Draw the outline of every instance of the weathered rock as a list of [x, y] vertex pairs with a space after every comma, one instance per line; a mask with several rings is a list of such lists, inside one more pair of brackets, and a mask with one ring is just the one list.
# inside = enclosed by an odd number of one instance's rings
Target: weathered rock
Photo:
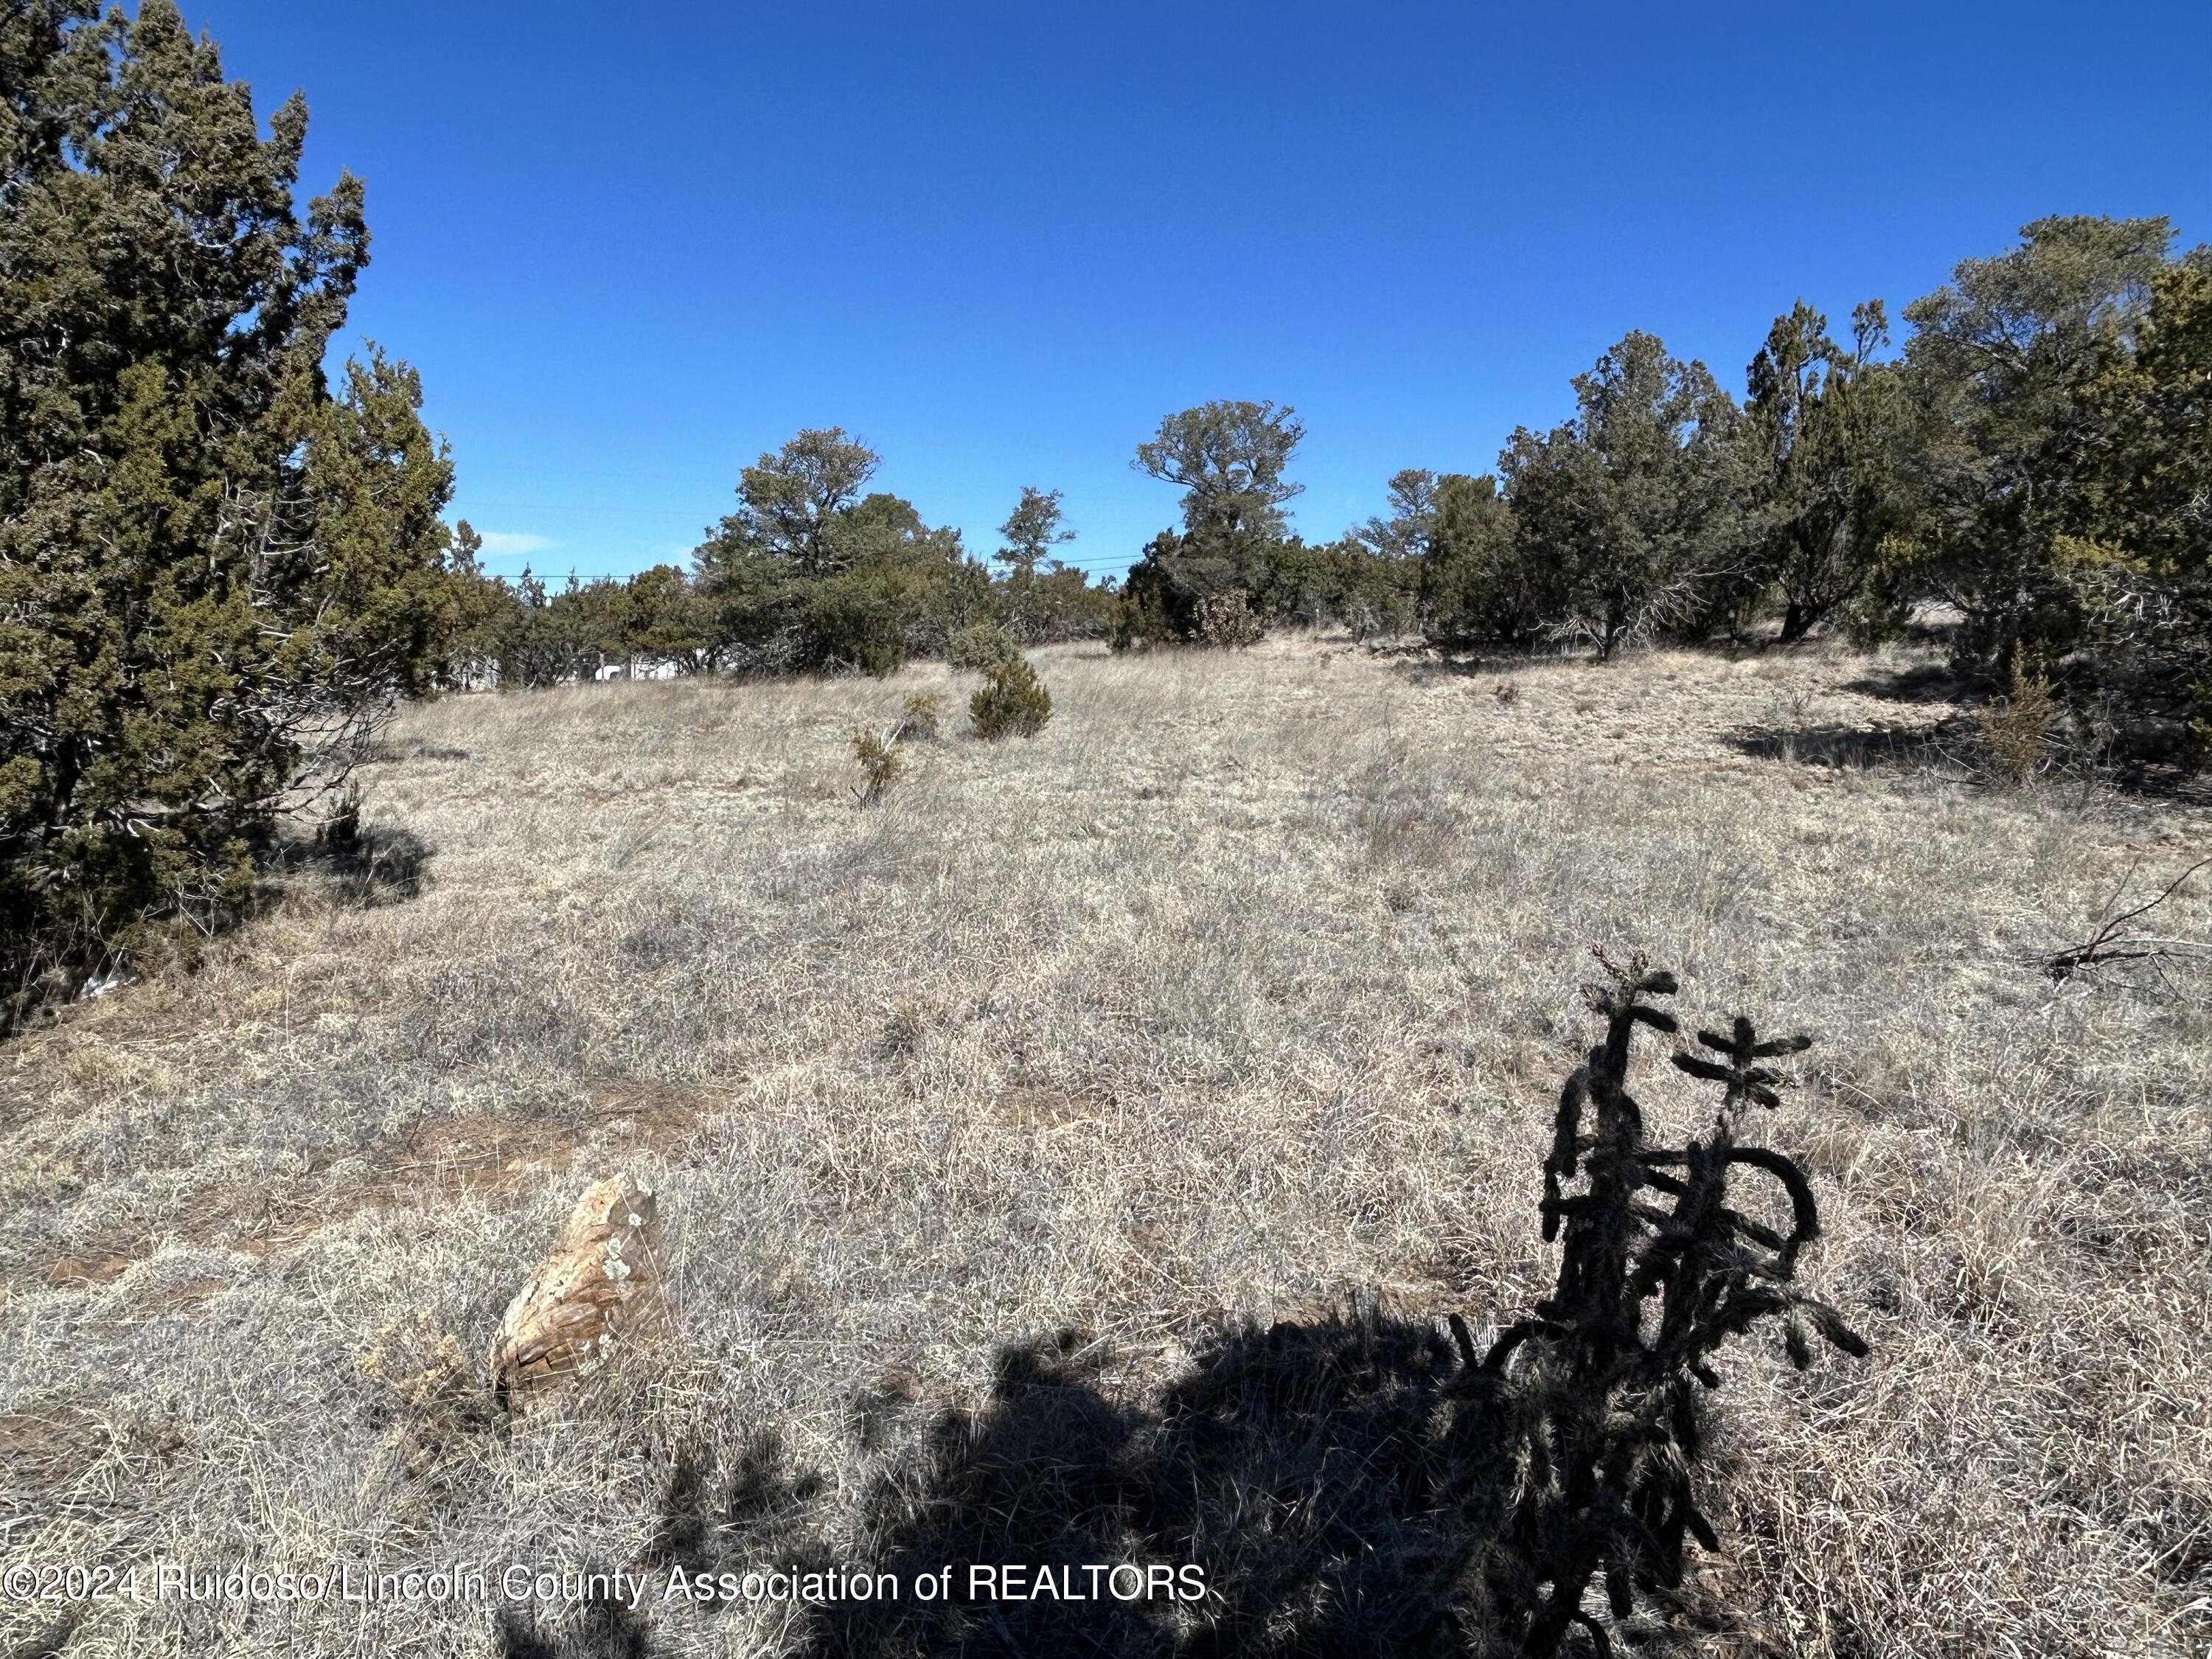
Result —
[[625, 1174], [600, 1182], [586, 1191], [548, 1255], [538, 1263], [505, 1311], [489, 1361], [495, 1394], [511, 1411], [528, 1411], [566, 1385], [607, 1364], [621, 1346], [665, 1322], [667, 1311], [661, 1273], [663, 1255], [655, 1198], [650, 1188]]

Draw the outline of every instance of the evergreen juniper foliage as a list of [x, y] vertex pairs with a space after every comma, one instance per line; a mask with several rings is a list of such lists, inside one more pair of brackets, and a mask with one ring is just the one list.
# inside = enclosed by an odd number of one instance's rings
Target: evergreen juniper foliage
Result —
[[1106, 591], [1092, 587], [1085, 571], [1054, 556], [1051, 550], [1076, 540], [1076, 532], [1065, 526], [1061, 492], [1024, 486], [1015, 509], [999, 529], [1006, 542], [993, 557], [1006, 568], [996, 594], [1005, 627], [1022, 643], [1035, 643], [1097, 637], [1105, 630], [1113, 603]]
[[1149, 544], [1127, 579], [1111, 640], [1117, 648], [1200, 637], [1200, 604], [1211, 596], [1235, 590], [1255, 595], [1269, 587], [1273, 563], [1291, 539], [1283, 508], [1304, 489], [1285, 476], [1290, 459], [1305, 433], [1291, 409], [1267, 403], [1217, 400], [1164, 417], [1153, 438], [1138, 446], [1133, 468], [1182, 489], [1182, 530], [1164, 532]]
[[2058, 538], [2078, 526], [2078, 460], [2093, 439], [2094, 407], [2087, 389], [2100, 368], [2132, 349], [2172, 234], [2165, 219], [2116, 221], [2078, 216], [2041, 220], [2025, 228], [2021, 244], [1993, 258], [1960, 261], [1950, 283], [1905, 308], [1915, 331], [1904, 352], [1904, 368], [1921, 426], [1916, 456], [1926, 505], [1908, 568], [1918, 587], [1954, 606], [1966, 618], [1956, 645], [1961, 660], [2009, 679], [2016, 653], [2051, 658], [2080, 640], [2080, 609], [2059, 558]]
[[911, 654], [941, 652], [951, 631], [987, 614], [994, 599], [988, 572], [966, 552], [958, 530], [927, 526], [912, 504], [886, 493], [861, 494], [881, 465], [881, 456], [838, 428], [805, 430], [741, 472], [738, 508], [721, 521], [694, 555], [696, 586], [704, 599], [710, 651], [725, 665], [772, 672], [856, 670], [875, 675], [893, 672]]
[[1878, 300], [1856, 307], [1848, 348], [1830, 337], [1826, 317], [1801, 301], [1775, 322], [1747, 372], [1748, 392], [1742, 436], [1747, 447], [1754, 498], [1748, 526], [1753, 554], [1732, 588], [1715, 593], [1711, 608], [1736, 632], [1768, 595], [1781, 609], [1779, 643], [1794, 643], [1832, 614], [1886, 620], [1895, 598], [1878, 580], [1884, 544], [1907, 523], [1911, 507], [1903, 453], [1907, 423], [1899, 374], [1875, 356], [1889, 339], [1885, 309]]
[[2084, 393], [2090, 416], [2076, 463], [2069, 531], [2054, 540], [2054, 552], [2080, 605], [2081, 638], [2120, 697], [2157, 717], [2191, 722], [2201, 752], [2212, 750], [2212, 250], [2201, 249], [2156, 273], [2130, 350], [2107, 345]]
[[453, 599], [440, 515], [453, 487], [447, 454], [421, 423], [417, 377], [374, 352], [330, 386], [320, 367], [368, 254], [362, 186], [348, 174], [299, 214], [293, 196], [308, 114], [295, 95], [259, 131], [246, 86], [225, 80], [216, 47], [191, 36], [171, 0], [143, 0], [135, 21], [83, 0], [0, 0], [0, 1022], [20, 1014], [36, 986], [59, 990], [118, 949], [149, 949], [163, 918], [211, 919], [248, 896], [251, 847], [311, 771], [333, 776], [369, 721], [397, 696], [427, 690], [440, 665]]
[[1490, 641], [1522, 646], [1534, 640], [1549, 619], [1543, 605], [1549, 584], [1538, 580], [1537, 566], [1517, 556], [1513, 515], [1493, 477], [1446, 474], [1437, 480], [1422, 549], [1418, 599], [1424, 630], [1432, 643], [1449, 647]]
[[1673, 359], [1656, 336], [1632, 331], [1574, 382], [1577, 407], [1575, 417], [1545, 434], [1517, 428], [1499, 462], [1514, 513], [1517, 560], [1534, 589], [1534, 610], [1559, 635], [1588, 641], [1602, 660], [1625, 642], [1701, 620], [1715, 583], [1740, 554], [1747, 488], [1735, 431], [1739, 411], [1702, 363]]
[[1012, 736], [1034, 737], [1041, 732], [1050, 718], [1052, 699], [1027, 659], [1017, 655], [994, 662], [987, 669], [985, 684], [975, 693], [970, 701], [971, 719], [978, 735], [988, 742]]
[[955, 633], [948, 642], [945, 657], [951, 667], [986, 672], [1021, 657], [1019, 645], [1011, 634], [994, 622], [986, 621], [971, 624]]
[[1053, 547], [1074, 541], [1076, 532], [1064, 526], [1062, 508], [1063, 491], [1045, 491], [1026, 485], [1014, 510], [999, 529], [1006, 544], [993, 556], [1021, 575], [1033, 580]]

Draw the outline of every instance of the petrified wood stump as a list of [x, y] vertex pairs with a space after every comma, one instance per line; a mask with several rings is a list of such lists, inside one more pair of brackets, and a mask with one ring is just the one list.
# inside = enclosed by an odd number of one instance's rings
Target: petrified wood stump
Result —
[[620, 1343], [665, 1322], [666, 1312], [660, 1269], [663, 1251], [652, 1189], [625, 1175], [593, 1184], [583, 1195], [548, 1255], [536, 1267], [506, 1310], [489, 1358], [495, 1395], [511, 1410], [526, 1412], [566, 1385], [608, 1363]]

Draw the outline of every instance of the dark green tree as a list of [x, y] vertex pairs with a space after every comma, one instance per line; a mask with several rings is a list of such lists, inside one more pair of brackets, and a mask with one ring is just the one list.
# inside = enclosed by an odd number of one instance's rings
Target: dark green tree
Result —
[[561, 589], [550, 589], [527, 568], [511, 588], [512, 607], [501, 632], [497, 679], [502, 689], [542, 688], [592, 679], [610, 656], [622, 656], [624, 605], [622, 586], [605, 579], [583, 584], [572, 572]]
[[773, 551], [751, 537], [732, 516], [714, 528], [693, 556], [693, 584], [699, 603], [708, 656], [718, 667], [739, 672], [789, 672], [799, 667], [799, 609], [805, 586], [793, 561]]
[[474, 689], [495, 684], [504, 640], [517, 612], [515, 596], [507, 583], [486, 574], [481, 567], [482, 539], [465, 519], [456, 524], [448, 558], [453, 580], [453, 618], [447, 651], [440, 675], [441, 684], [447, 689]]
[[1017, 617], [1027, 638], [1038, 643], [1103, 638], [1110, 628], [1118, 597], [1111, 578], [1094, 585], [1082, 568], [1054, 560], [1021, 593]]
[[190, 35], [171, 0], [144, 0], [135, 20], [81, 0], [0, 2], [0, 1022], [21, 1012], [38, 981], [56, 989], [117, 950], [147, 951], [179, 915], [204, 923], [249, 896], [252, 848], [277, 813], [338, 775], [368, 726], [398, 697], [432, 687], [454, 613], [442, 513], [453, 485], [446, 453], [422, 426], [417, 377], [373, 350], [331, 387], [322, 366], [368, 254], [362, 185], [349, 174], [299, 215], [293, 197], [308, 115], [296, 94], [259, 131], [246, 87], [225, 80], [216, 46]]
[[641, 662], [673, 662], [690, 672], [699, 668], [707, 645], [701, 608], [683, 570], [674, 565], [657, 565], [632, 575], [623, 586], [616, 648], [635, 672]]
[[1388, 517], [1371, 518], [1356, 534], [1356, 538], [1382, 558], [1397, 559], [1421, 557], [1428, 550], [1437, 513], [1437, 475], [1426, 469], [1405, 469], [1392, 476], [1385, 488], [1391, 511]]
[[1034, 641], [1053, 637], [1053, 623], [1047, 612], [1058, 610], [1066, 584], [1056, 584], [1051, 605], [1047, 603], [1041, 566], [1054, 573], [1068, 568], [1052, 556], [1052, 549], [1075, 540], [1074, 532], [1063, 527], [1060, 490], [1045, 491], [1026, 485], [1014, 510], [999, 529], [1004, 542], [993, 558], [1006, 569], [999, 597], [1006, 626], [1021, 641]]
[[1153, 438], [1139, 445], [1132, 467], [1182, 489], [1184, 528], [1193, 535], [1240, 533], [1270, 541], [1287, 533], [1283, 507], [1304, 489], [1284, 476], [1291, 455], [1305, 433], [1291, 408], [1265, 402], [1215, 400], [1164, 417]]
[[823, 586], [840, 594], [848, 617], [866, 611], [879, 619], [864, 631], [887, 642], [896, 635], [896, 649], [837, 649], [834, 629], [818, 631], [823, 666], [844, 660], [873, 672], [889, 672], [910, 655], [941, 655], [952, 633], [991, 613], [994, 587], [988, 569], [969, 554], [957, 528], [928, 526], [911, 502], [881, 491], [865, 497], [838, 520], [831, 538], [842, 569]]
[[1513, 509], [1519, 561], [1534, 565], [1525, 580], [1545, 597], [1542, 608], [1549, 624], [1565, 635], [1587, 640], [1603, 660], [1626, 641], [1703, 618], [1715, 584], [1729, 575], [1741, 552], [1746, 485], [1735, 431], [1738, 411], [1701, 362], [1672, 359], [1657, 337], [1636, 331], [1575, 380], [1577, 414], [1547, 434], [1517, 429], [1501, 457], [1501, 473]]
[[2087, 384], [2128, 344], [2143, 316], [2172, 234], [2165, 218], [2048, 217], [2025, 227], [2020, 245], [1992, 258], [1961, 261], [1950, 284], [1910, 304], [1904, 313], [1915, 330], [1904, 351], [1905, 370], [1921, 427], [1917, 450], [1927, 507], [1906, 571], [1923, 588], [1955, 606], [1966, 619], [1958, 637], [1960, 656], [2008, 678], [2018, 653], [2052, 659], [2077, 641], [2081, 611], [2057, 560], [2057, 538], [2075, 528], [2076, 465], [2090, 443]]
[[1279, 541], [1242, 528], [1216, 526], [1200, 532], [1164, 531], [1149, 543], [1124, 581], [1109, 637], [1117, 648], [1199, 639], [1200, 606], [1211, 598], [1232, 594], [1264, 603], [1279, 564], [1298, 564], [1304, 550], [1296, 541]]
[[2201, 249], [2154, 276], [2148, 306], [2129, 349], [2114, 341], [2082, 392], [2084, 438], [2071, 462], [2075, 489], [2069, 532], [2054, 543], [2059, 571], [2073, 592], [2096, 667], [2130, 703], [2156, 715], [2189, 719], [2201, 753], [2212, 750], [2212, 252]]
[[837, 533], [882, 463], [880, 455], [837, 427], [824, 429], [803, 429], [773, 453], [763, 453], [756, 464], [742, 470], [738, 511], [722, 522], [723, 535], [787, 561], [801, 576], [828, 575], [849, 562], [850, 548]]
[[1063, 527], [1062, 491], [1044, 491], [1025, 485], [1016, 507], [999, 531], [1006, 543], [993, 557], [1008, 567], [1012, 574], [1033, 580], [1054, 548], [1076, 540], [1075, 532]]
[[1183, 529], [1156, 536], [1128, 574], [1112, 635], [1116, 646], [1197, 638], [1199, 606], [1211, 596], [1237, 592], [1261, 599], [1269, 586], [1273, 565], [1290, 539], [1283, 507], [1303, 489], [1285, 477], [1289, 460], [1305, 432], [1291, 409], [1271, 403], [1217, 400], [1164, 417], [1153, 438], [1139, 446], [1132, 467], [1182, 489]]
[[1851, 344], [1842, 347], [1828, 335], [1826, 318], [1801, 301], [1776, 322], [1747, 371], [1747, 398], [1741, 434], [1752, 470], [1753, 556], [1734, 600], [1747, 610], [1771, 589], [1783, 606], [1780, 641], [1792, 643], [1832, 615], [1867, 599], [1879, 586], [1883, 540], [1905, 526], [1909, 516], [1903, 454], [1906, 428], [1899, 376], [1875, 356], [1887, 341], [1887, 317], [1879, 300], [1855, 308]]
[[893, 671], [912, 653], [941, 651], [946, 637], [990, 608], [989, 574], [966, 553], [957, 529], [928, 526], [911, 504], [886, 492], [859, 493], [881, 463], [875, 453], [831, 428], [804, 431], [741, 474], [738, 510], [721, 520], [694, 555], [695, 585], [709, 652], [727, 665], [756, 672]]
[[1522, 644], [1548, 620], [1547, 595], [1537, 577], [1546, 573], [1534, 560], [1522, 561], [1516, 548], [1512, 513], [1491, 475], [1447, 474], [1437, 480], [1419, 573], [1419, 606], [1425, 632], [1433, 643], [1450, 647], [1487, 643]]

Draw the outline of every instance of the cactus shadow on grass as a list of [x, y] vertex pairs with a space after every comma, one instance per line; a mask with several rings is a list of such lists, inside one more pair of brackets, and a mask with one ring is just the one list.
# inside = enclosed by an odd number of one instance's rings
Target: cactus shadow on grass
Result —
[[[1691, 1650], [1727, 1611], [1705, 1612], [1685, 1548], [1719, 1543], [1698, 1505], [1716, 1480], [1705, 1394], [1721, 1382], [1713, 1364], [1732, 1338], [1774, 1325], [1794, 1365], [1810, 1365], [1816, 1340], [1860, 1357], [1868, 1348], [1832, 1310], [1793, 1282], [1802, 1251], [1820, 1235], [1811, 1185], [1792, 1159], [1739, 1139], [1747, 1118], [1776, 1105], [1788, 1078], [1769, 1062], [1803, 1051], [1809, 1038], [1764, 1036], [1741, 1016], [1674, 1050], [1674, 1067], [1722, 1091], [1710, 1130], [1680, 1149], [1651, 1146], [1628, 1084], [1636, 1029], [1676, 1034], [1672, 975], [1598, 955], [1604, 977], [1583, 991], [1606, 1030], [1561, 1091], [1539, 1208], [1544, 1237], [1561, 1246], [1556, 1290], [1483, 1349], [1456, 1314], [1444, 1329], [1368, 1304], [1266, 1328], [1218, 1326], [1176, 1378], [1144, 1395], [1108, 1386], [1109, 1351], [1073, 1334], [1000, 1352], [992, 1397], [979, 1413], [940, 1417], [907, 1462], [876, 1483], [864, 1551], [901, 1584], [952, 1565], [951, 1597], [838, 1603], [820, 1613], [809, 1650], [821, 1659], [1076, 1652], [1225, 1659], [1230, 1656], [1553, 1656]], [[1096, 1566], [1171, 1590], [1202, 1571], [1204, 1599], [1098, 1595]], [[1021, 1570], [1022, 1599], [1006, 1595], [1006, 1568]], [[996, 1568], [971, 1595], [970, 1566]]]
[[816, 1659], [888, 1659], [893, 1655], [1113, 1654], [1117, 1656], [1439, 1655], [1473, 1652], [1455, 1600], [1485, 1530], [1454, 1497], [1482, 1456], [1479, 1421], [1455, 1391], [1463, 1368], [1441, 1328], [1362, 1304], [1308, 1321], [1217, 1331], [1181, 1375], [1147, 1401], [1131, 1401], [1104, 1380], [1111, 1353], [1073, 1333], [1000, 1351], [990, 1400], [975, 1413], [947, 1413], [930, 1425], [907, 1461], [878, 1482], [871, 1503], [871, 1569], [892, 1574], [903, 1589], [951, 1565], [949, 1599], [847, 1601], [821, 1610], [805, 1650]]

